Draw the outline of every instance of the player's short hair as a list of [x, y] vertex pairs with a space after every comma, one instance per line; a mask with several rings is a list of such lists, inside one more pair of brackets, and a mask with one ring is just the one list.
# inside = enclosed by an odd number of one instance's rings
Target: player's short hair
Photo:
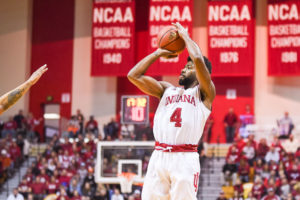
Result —
[[[212, 67], [211, 63], [207, 57], [203, 56], [205, 64], [210, 74], [211, 74], [212, 68]], [[188, 63], [190, 61], [194, 62], [193, 61], [189, 55], [187, 59]]]

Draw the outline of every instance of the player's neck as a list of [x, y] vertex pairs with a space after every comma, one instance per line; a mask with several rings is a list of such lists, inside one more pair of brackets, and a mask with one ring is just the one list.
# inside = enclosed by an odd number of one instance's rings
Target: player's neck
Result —
[[198, 85], [198, 81], [195, 81], [189, 84], [185, 85], [184, 84], [184, 88], [185, 90], [191, 88], [196, 87], [194, 86]]

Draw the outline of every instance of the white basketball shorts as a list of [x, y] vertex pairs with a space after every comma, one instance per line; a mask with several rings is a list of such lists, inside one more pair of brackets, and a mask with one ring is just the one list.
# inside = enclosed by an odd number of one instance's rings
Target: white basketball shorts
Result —
[[153, 153], [149, 162], [148, 168], [143, 187], [142, 194], [142, 200], [197, 200], [196, 196], [198, 187], [200, 172], [199, 154], [196, 152], [166, 152], [155, 150]]

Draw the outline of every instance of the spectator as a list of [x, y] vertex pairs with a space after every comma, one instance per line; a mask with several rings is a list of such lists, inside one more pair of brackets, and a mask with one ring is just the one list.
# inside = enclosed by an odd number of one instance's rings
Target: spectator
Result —
[[291, 185], [293, 185], [297, 183], [299, 180], [300, 182], [300, 171], [298, 167], [294, 162], [292, 166], [290, 170], [289, 168], [287, 171], [287, 175], [289, 182], [290, 180]]
[[298, 139], [294, 139], [294, 137], [292, 134], [290, 135], [288, 140], [283, 141], [282, 145], [286, 152], [289, 153], [294, 153], [296, 152], [298, 147], [300, 143], [300, 141]]
[[59, 184], [64, 186], [67, 187], [68, 187], [69, 183], [71, 179], [71, 178], [68, 174], [66, 169], [63, 169], [60, 176], [59, 177]]
[[83, 161], [80, 165], [80, 167], [77, 172], [78, 173], [80, 178], [80, 182], [82, 183], [87, 174], [87, 169], [85, 168], [85, 164]]
[[58, 191], [59, 187], [59, 185], [56, 181], [55, 176], [51, 176], [51, 178], [50, 182], [47, 183], [46, 188], [47, 194], [54, 194]]
[[268, 179], [270, 176], [269, 166], [266, 162], [263, 166], [263, 169], [261, 173], [261, 177], [264, 179]]
[[25, 127], [24, 125], [25, 119], [24, 115], [23, 114], [23, 110], [19, 110], [19, 113], [18, 114], [13, 117], [15, 118], [13, 118], [17, 125], [17, 131], [23, 131]]
[[226, 157], [226, 161], [229, 162], [227, 161], [232, 160], [232, 162], [237, 164], [238, 162], [239, 164], [240, 158], [240, 153], [238, 149], [237, 150], [236, 146], [231, 146], [229, 149], [229, 150]]
[[69, 122], [67, 130], [68, 130], [68, 137], [71, 138], [77, 138], [79, 133], [79, 123], [76, 117], [77, 116], [72, 116]]
[[79, 124], [79, 133], [82, 134], [84, 133], [84, 122], [85, 118], [84, 118], [83, 114], [82, 114], [80, 109], [77, 109], [76, 113], [76, 117]]
[[254, 166], [255, 175], [259, 175], [260, 176], [262, 174], [263, 170], [263, 164], [262, 159], [257, 159], [257, 160]]
[[77, 193], [81, 195], [81, 188], [79, 183], [77, 179], [72, 179], [70, 185], [69, 183], [68, 193], [71, 195], [69, 195], [70, 197], [73, 192], [74, 194], [74, 190], [75, 191], [79, 192]]
[[19, 193], [17, 188], [14, 188], [13, 190], [13, 194], [10, 194], [7, 199], [8, 200], [24, 200], [24, 199], [23, 195]]
[[22, 155], [24, 155], [24, 145], [25, 143], [23, 139], [22, 135], [18, 135], [17, 138], [16, 143], [18, 146]]
[[65, 189], [62, 185], [60, 188], [60, 191], [58, 197], [57, 196], [56, 200], [69, 200], [69, 198]]
[[14, 121], [13, 117], [9, 117], [9, 120], [8, 121], [4, 123], [4, 126], [2, 132], [2, 138], [6, 138], [8, 136], [12, 137], [10, 138], [15, 138], [16, 136], [17, 123]]
[[83, 182], [84, 186], [87, 181], [94, 190], [96, 187], [96, 185], [94, 175], [94, 171], [92, 167], [89, 167], [88, 169], [88, 173]]
[[270, 177], [269, 178], [264, 180], [264, 184], [266, 188], [270, 188], [270, 187], [274, 188], [277, 193], [280, 185], [281, 180], [277, 177], [276, 172], [277, 171], [271, 170], [270, 175]]
[[249, 140], [246, 145], [247, 146], [244, 146], [242, 150], [243, 154], [248, 161], [251, 167], [252, 165], [253, 167], [253, 163], [255, 159], [255, 147], [252, 146], [254, 145], [252, 145], [250, 140]]
[[226, 196], [225, 195], [224, 191], [220, 191], [219, 196], [217, 199], [218, 200], [227, 200]]
[[259, 143], [258, 145], [257, 152], [257, 158], [264, 159], [266, 155], [269, 150], [269, 146], [268, 146], [265, 138], [262, 138]]
[[34, 195], [34, 199], [41, 200], [43, 199], [45, 192], [45, 188], [46, 190], [45, 184], [40, 181], [40, 177], [36, 177], [36, 180], [32, 183], [30, 187], [31, 187], [31, 190]]
[[115, 188], [114, 190], [114, 194], [111, 196], [111, 200], [124, 200], [124, 198], [122, 194], [121, 195], [119, 189]]
[[243, 185], [241, 182], [242, 181], [238, 178], [235, 185], [234, 186], [234, 191], [237, 191], [237, 194], [238, 196], [243, 195], [244, 192]]
[[105, 130], [106, 139], [109, 135], [112, 139], [118, 138], [118, 131], [119, 127], [117, 122], [116, 122], [114, 118], [112, 118], [110, 122], [106, 125]]
[[94, 191], [89, 182], [85, 182], [82, 189], [81, 188], [82, 194], [82, 196], [85, 197], [92, 197], [94, 195]]
[[46, 174], [46, 169], [44, 168], [42, 169], [41, 170], [41, 174], [36, 177], [39, 177], [40, 178], [40, 182], [44, 184], [48, 183], [50, 180], [49, 176]]
[[[73, 200], [82, 200], [82, 199], [77, 190], [75, 190], [71, 196], [74, 196], [70, 199]], [[95, 200], [97, 200], [96, 198]]]
[[283, 199], [287, 199], [289, 194], [291, 191], [290, 185], [289, 184], [286, 178], [285, 177], [282, 179], [282, 183], [280, 187], [280, 195], [281, 193], [280, 197]]
[[30, 151], [31, 145], [27, 139], [26, 138], [22, 141], [24, 141], [23, 154], [25, 158], [28, 158]]
[[285, 152], [284, 148], [282, 147], [281, 142], [277, 136], [275, 135], [273, 139], [273, 141], [271, 145], [272, 146], [274, 147], [276, 151], [280, 154], [283, 152]]
[[257, 142], [255, 140], [255, 135], [251, 133], [251, 134], [248, 135], [247, 140], [248, 141], [249, 141], [252, 146], [256, 149], [257, 149]]
[[246, 105], [245, 109], [245, 113], [240, 115], [239, 118], [240, 122], [240, 126], [239, 131], [240, 135], [244, 138], [248, 137], [249, 134], [247, 130], [246, 129], [247, 125], [253, 124], [254, 122], [254, 116], [252, 112], [251, 113], [251, 109], [250, 105]]
[[234, 110], [233, 108], [229, 108], [229, 110], [227, 114], [225, 115], [224, 120], [224, 124], [226, 135], [226, 142], [228, 143], [232, 143], [234, 138], [236, 125], [237, 121], [237, 117], [235, 113], [234, 114]]
[[87, 132], [91, 132], [95, 135], [99, 134], [98, 133], [98, 124], [96, 120], [95, 121], [94, 116], [91, 115], [88, 122], [87, 122], [85, 127], [86, 131]]
[[238, 134], [238, 136], [237, 134], [234, 140], [234, 144], [235, 142], [238, 149], [242, 149], [246, 144], [246, 143], [242, 137]]
[[29, 193], [31, 194], [28, 194], [28, 196], [27, 200], [34, 200], [34, 198], [33, 194]]
[[240, 162], [240, 164], [238, 168], [238, 173], [240, 180], [244, 183], [248, 182], [249, 180], [249, 176], [250, 168], [248, 163], [245, 159], [241, 159]]
[[262, 180], [260, 176], [256, 176], [255, 181], [253, 185], [252, 192], [252, 196], [257, 199], [261, 199], [264, 193], [264, 185], [262, 184]]
[[238, 191], [234, 191], [233, 197], [228, 200], [243, 200], [244, 198], [243, 199], [243, 194], [239, 194]]
[[237, 174], [237, 166], [230, 158], [227, 163], [223, 166], [223, 171], [222, 169], [223, 174], [222, 185], [224, 185], [229, 186], [230, 184], [231, 181], [232, 185], [235, 185], [236, 184]]
[[30, 189], [28, 184], [26, 180], [26, 178], [23, 178], [21, 182], [18, 187], [18, 191], [22, 194], [25, 199], [27, 199], [29, 191], [29, 189]]
[[261, 199], [264, 200], [280, 200], [280, 197], [276, 195], [274, 189], [273, 188], [269, 188], [267, 192], [268, 192], [267, 195], [266, 195]]
[[289, 136], [291, 133], [294, 127], [293, 121], [292, 120], [289, 116], [289, 114], [290, 113], [286, 112], [284, 113], [284, 117], [279, 120], [277, 120], [278, 128], [279, 126], [279, 136], [280, 134], [279, 138], [281, 139], [285, 139], [290, 137]]
[[137, 189], [136, 189], [133, 194], [134, 196], [134, 200], [141, 200], [141, 191]]
[[35, 119], [32, 114], [33, 113], [29, 113], [26, 120], [25, 119], [26, 131], [26, 135], [29, 141], [34, 141], [36, 137], [37, 136], [35, 131], [35, 127], [39, 125], [43, 119], [42, 118], [38, 119]]
[[104, 186], [105, 185], [99, 184], [98, 184], [94, 197], [95, 200], [109, 200], [107, 190]]
[[275, 193], [279, 193], [279, 184], [278, 180], [275, 180], [275, 178], [271, 176], [270, 177], [267, 181], [266, 179], [264, 185], [267, 190], [270, 188], [271, 188], [273, 189]]
[[132, 133], [134, 133], [134, 125], [130, 124], [122, 124], [121, 127], [121, 134], [124, 140], [130, 140], [130, 135], [131, 137]]
[[293, 186], [292, 196], [297, 200], [299, 200], [300, 198], [300, 183], [297, 183], [297, 184]]
[[277, 163], [278, 163], [280, 158], [279, 155], [278, 151], [275, 150], [275, 146], [274, 148], [273, 145], [267, 153], [265, 157], [265, 161], [268, 163], [272, 160], [276, 162]]
[[13, 171], [13, 160], [12, 160], [10, 155], [6, 149], [2, 149], [1, 151], [0, 158], [0, 162], [2, 165], [2, 167], [6, 172], [7, 170], [8, 176], [11, 176]]

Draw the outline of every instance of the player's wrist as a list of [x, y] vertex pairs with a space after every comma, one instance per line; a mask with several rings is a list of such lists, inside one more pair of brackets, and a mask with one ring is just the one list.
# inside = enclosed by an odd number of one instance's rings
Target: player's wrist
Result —
[[160, 57], [161, 56], [161, 52], [158, 50], [157, 50], [153, 52], [153, 55], [156, 57]]

